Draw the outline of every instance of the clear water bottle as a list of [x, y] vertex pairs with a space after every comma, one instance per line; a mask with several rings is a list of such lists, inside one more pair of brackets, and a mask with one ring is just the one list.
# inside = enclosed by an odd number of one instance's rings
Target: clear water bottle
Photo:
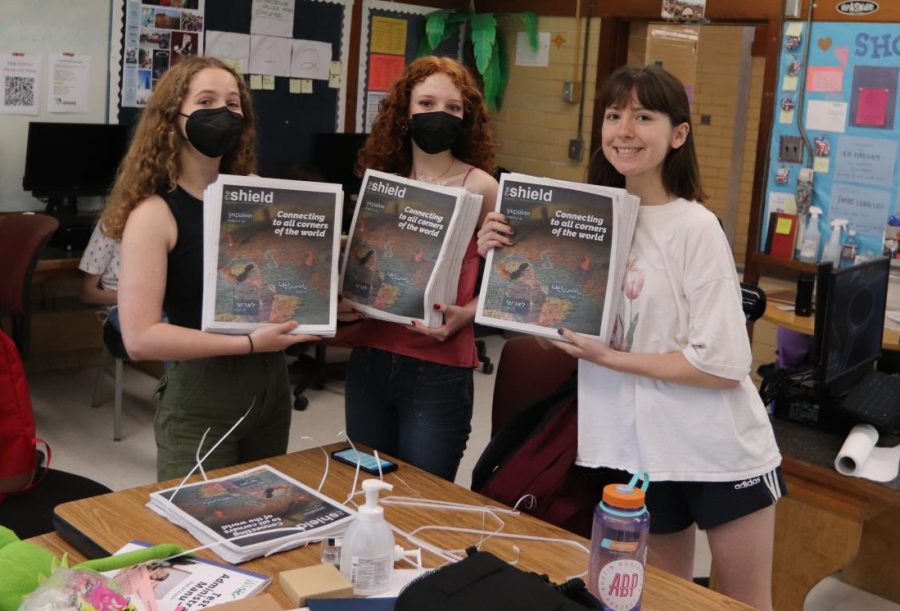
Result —
[[[604, 487], [603, 499], [595, 509], [592, 532], [588, 588], [602, 603], [604, 611], [639, 611], [643, 587], [650, 517], [645, 505], [645, 494], [649, 481], [646, 472], [640, 471], [635, 474], [627, 485], [611, 484]], [[642, 480], [641, 486], [636, 485]]]

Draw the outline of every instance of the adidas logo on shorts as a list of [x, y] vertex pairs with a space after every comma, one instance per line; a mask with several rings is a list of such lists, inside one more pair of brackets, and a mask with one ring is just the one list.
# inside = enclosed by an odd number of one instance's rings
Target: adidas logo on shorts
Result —
[[734, 485], [734, 490], [739, 490], [752, 487], [760, 483], [762, 478], [758, 477], [755, 477], [750, 479], [746, 480]]

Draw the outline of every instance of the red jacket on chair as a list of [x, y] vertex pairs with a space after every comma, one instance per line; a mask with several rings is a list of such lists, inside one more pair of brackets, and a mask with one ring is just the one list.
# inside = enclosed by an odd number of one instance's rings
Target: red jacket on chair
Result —
[[[36, 437], [32, 407], [24, 371], [18, 351], [14, 342], [0, 329], [0, 501], [10, 495], [27, 490], [35, 485], [46, 471], [50, 458], [49, 446], [43, 440]], [[37, 452], [39, 446], [43, 447], [46, 454], [46, 463], [39, 473], [38, 456]]]

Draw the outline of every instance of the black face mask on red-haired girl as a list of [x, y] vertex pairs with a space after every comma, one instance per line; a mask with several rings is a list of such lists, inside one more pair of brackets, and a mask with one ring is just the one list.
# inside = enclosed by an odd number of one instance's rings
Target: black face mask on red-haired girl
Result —
[[423, 151], [430, 154], [435, 154], [451, 149], [463, 132], [463, 121], [460, 117], [441, 111], [412, 114], [409, 120], [409, 133], [415, 143]]
[[219, 158], [234, 148], [238, 143], [244, 128], [244, 118], [241, 114], [231, 111], [226, 106], [215, 108], [206, 108], [195, 110], [189, 115], [179, 113], [187, 118], [185, 129], [188, 140], [203, 155], [213, 158]]

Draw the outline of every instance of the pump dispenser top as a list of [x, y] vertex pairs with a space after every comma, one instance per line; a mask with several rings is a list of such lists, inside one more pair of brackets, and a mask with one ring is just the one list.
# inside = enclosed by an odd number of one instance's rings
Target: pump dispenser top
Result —
[[392, 491], [393, 486], [379, 479], [365, 479], [362, 484], [363, 491], [366, 498], [365, 505], [359, 508], [358, 512], [360, 517], [383, 517], [383, 509], [378, 502], [380, 490]]

